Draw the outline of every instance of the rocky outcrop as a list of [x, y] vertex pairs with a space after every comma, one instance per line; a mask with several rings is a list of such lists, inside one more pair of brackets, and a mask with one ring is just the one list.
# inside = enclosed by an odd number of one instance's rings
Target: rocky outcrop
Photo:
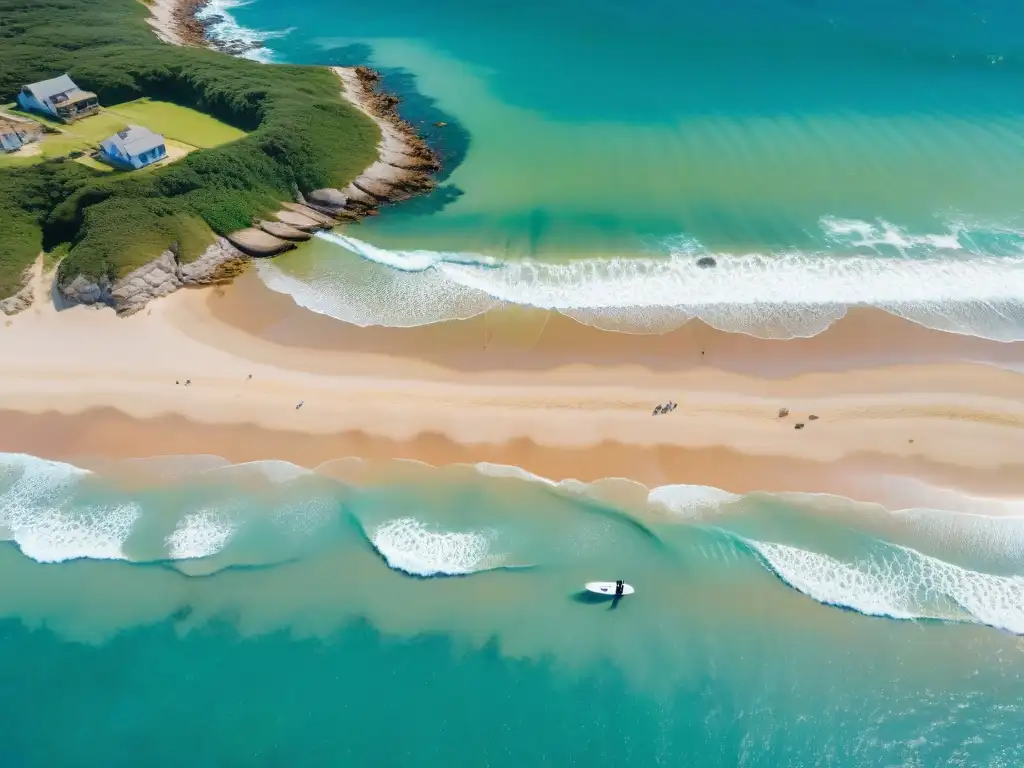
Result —
[[25, 271], [25, 277], [21, 289], [11, 297], [0, 300], [0, 312], [8, 316], [14, 315], [30, 307], [33, 301], [34, 293], [32, 280], [33, 274], [31, 269]]
[[381, 138], [378, 147], [379, 158], [343, 190], [329, 189], [314, 190], [307, 195], [307, 199], [314, 207], [327, 209], [333, 213], [347, 211], [363, 216], [383, 203], [400, 201], [430, 191], [436, 184], [431, 174], [440, 169], [437, 157], [410, 125], [399, 116], [397, 109], [399, 98], [394, 95], [377, 91], [381, 75], [375, 71], [363, 66], [354, 68], [332, 67], [345, 86], [343, 96], [373, 120], [381, 131]]
[[320, 229], [324, 229], [325, 225], [309, 217], [308, 215], [289, 210], [282, 210], [274, 214], [278, 221], [283, 223], [293, 228], [308, 232], [312, 232]]
[[142, 309], [150, 300], [168, 295], [184, 286], [220, 283], [231, 279], [243, 269], [249, 259], [226, 240], [221, 238], [193, 262], [181, 265], [175, 246], [163, 252], [160, 256], [113, 283], [107, 278], [91, 279], [79, 274], [67, 284], [57, 286], [60, 293], [68, 302], [83, 304], [102, 304], [113, 307], [120, 315], [130, 315]]
[[326, 210], [334, 213], [343, 210], [348, 206], [349, 200], [347, 196], [339, 190], [331, 188], [315, 189], [308, 193], [305, 197], [304, 201], [315, 210], [320, 211]]
[[[257, 224], [261, 230], [271, 235], [280, 239], [294, 241], [308, 241], [311, 237], [310, 232], [290, 225], [282, 221], [261, 221]], [[320, 228], [318, 224], [316, 228]]]
[[305, 205], [285, 202], [281, 204], [285, 210], [302, 215], [317, 222], [326, 227], [331, 227], [335, 226], [337, 222], [335, 218], [331, 216], [315, 210]]
[[258, 257], [270, 257], [291, 249], [296, 245], [292, 242], [283, 240], [257, 228], [252, 227], [227, 234], [226, 238], [232, 245], [248, 255]]
[[706, 257], [702, 257], [696, 262], [698, 267], [703, 268], [713, 268], [717, 266], [717, 262], [714, 258], [709, 256], [704, 256]]

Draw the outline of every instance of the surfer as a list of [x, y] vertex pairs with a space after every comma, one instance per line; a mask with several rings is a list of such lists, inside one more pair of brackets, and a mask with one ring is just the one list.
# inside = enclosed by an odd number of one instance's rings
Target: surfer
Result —
[[622, 597], [624, 593], [624, 580], [617, 580], [615, 584], [615, 597], [618, 598]]

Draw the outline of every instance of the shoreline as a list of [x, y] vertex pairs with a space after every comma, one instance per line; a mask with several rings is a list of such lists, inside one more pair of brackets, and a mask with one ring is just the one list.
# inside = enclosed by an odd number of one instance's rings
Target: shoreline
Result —
[[[252, 221], [249, 227], [219, 236], [194, 263], [182, 264], [173, 248], [154, 255], [152, 260], [115, 281], [80, 276], [58, 287], [63, 299], [73, 303], [110, 306], [123, 316], [138, 312], [154, 299], [164, 297], [186, 286], [221, 285], [244, 272], [248, 259], [275, 256], [310, 238], [313, 232], [376, 214], [379, 207], [429, 192], [437, 185], [433, 175], [440, 167], [438, 156], [397, 112], [398, 96], [379, 91], [380, 75], [367, 67], [327, 67], [340, 79], [340, 97], [376, 124], [380, 137], [376, 146], [377, 158], [343, 189], [327, 188], [312, 190], [304, 195], [296, 188], [294, 200], [280, 202], [281, 208], [268, 220]], [[216, 44], [207, 37], [208, 24], [195, 16], [210, 0], [154, 0], [148, 4], [148, 24], [160, 40], [171, 45], [210, 48], [231, 56], [245, 53], [233, 42]], [[24, 310], [29, 302], [20, 294], [0, 306], [7, 313]]]
[[[837, 362], [878, 318], [862, 317], [795, 350], [769, 378], [757, 367], [794, 342], [728, 345], [730, 334], [711, 332], [626, 339], [558, 317], [538, 324], [518, 313], [493, 324], [489, 344], [483, 348], [477, 322], [459, 321], [414, 329], [356, 328], [304, 311], [248, 273], [231, 284], [204, 291], [178, 291], [127, 322], [113, 314], [77, 307], [58, 312], [44, 299], [10, 321], [0, 353], [0, 450], [66, 461], [135, 458], [179, 454], [214, 454], [234, 463], [278, 459], [309, 468], [351, 456], [374, 462], [413, 460], [436, 466], [485, 462], [514, 466], [551, 480], [627, 478], [651, 487], [672, 484], [709, 485], [737, 494], [754, 491], [828, 493], [896, 508], [922, 505], [894, 476], [979, 496], [1024, 497], [1024, 416], [1019, 373], [967, 360], [982, 347], [943, 349], [947, 334], [903, 328], [907, 344], [932, 348], [932, 357], [893, 366], [882, 355], [836, 368], [813, 353], [828, 348]], [[680, 406], [667, 416], [651, 417], [652, 405], [672, 400]], [[703, 359], [695, 342], [710, 345]]]
[[[437, 155], [418, 134], [397, 112], [398, 96], [379, 90], [380, 74], [365, 66], [347, 67], [329, 66], [342, 82], [341, 97], [376, 124], [381, 134], [377, 160], [369, 166], [344, 189], [320, 189], [293, 201], [339, 219], [339, 223], [372, 215], [380, 205], [404, 200], [431, 190], [436, 185], [432, 176], [440, 167]], [[220, 45], [207, 36], [207, 24], [195, 17], [211, 0], [153, 0], [147, 21], [159, 39], [174, 45], [210, 48], [231, 55], [238, 55], [234, 44]]]

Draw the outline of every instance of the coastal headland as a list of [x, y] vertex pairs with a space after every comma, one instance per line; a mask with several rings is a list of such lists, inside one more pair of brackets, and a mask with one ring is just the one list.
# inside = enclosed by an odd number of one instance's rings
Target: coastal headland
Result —
[[[52, 76], [54, 66], [72, 72], [109, 107], [138, 96], [158, 98], [206, 112], [247, 134], [218, 149], [199, 150], [172, 164], [131, 174], [109, 174], [75, 162], [79, 154], [0, 170], [0, 208], [13, 225], [0, 235], [0, 293], [6, 315], [29, 305], [32, 265], [41, 249], [61, 254], [54, 287], [63, 302], [109, 305], [128, 315], [152, 300], [186, 285], [217, 284], [234, 278], [250, 257], [272, 256], [292, 248], [315, 231], [374, 213], [379, 206], [431, 190], [438, 158], [396, 112], [397, 97], [379, 92], [378, 74], [366, 68], [283, 67], [263, 65], [203, 48], [205, 27], [195, 16], [203, 3], [161, 1], [143, 6], [130, 0], [106, 0], [96, 15], [71, 2], [66, 3], [70, 21], [82, 15], [82, 47], [71, 36], [65, 58], [36, 71], [25, 64], [64, 20], [57, 15], [28, 5], [14, 9], [31, 33], [20, 37], [0, 87], [11, 96], [25, 83]], [[127, 51], [115, 36], [97, 31], [110, 18], [129, 29]], [[90, 31], [101, 36], [101, 44], [84, 40]], [[112, 53], [100, 67], [105, 44]]]

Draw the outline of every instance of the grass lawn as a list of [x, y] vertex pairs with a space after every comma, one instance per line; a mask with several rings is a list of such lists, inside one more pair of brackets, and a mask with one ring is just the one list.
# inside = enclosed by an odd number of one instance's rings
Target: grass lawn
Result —
[[40, 149], [36, 154], [26, 157], [0, 155], [0, 167], [27, 164], [65, 156], [74, 151], [87, 153], [97, 148], [101, 141], [126, 127], [127, 123], [123, 117], [103, 111], [68, 125], [47, 119], [34, 113], [27, 113], [8, 107], [7, 110], [13, 114], [28, 117], [48, 127], [56, 129], [60, 133], [45, 133], [39, 145]]
[[119, 116], [124, 122], [138, 124], [178, 142], [198, 148], [210, 148], [234, 141], [245, 136], [245, 132], [228, 125], [206, 114], [171, 103], [151, 100], [145, 98], [118, 105], [104, 111], [108, 114]]
[[[53, 158], [66, 156], [73, 151], [88, 153], [98, 148], [100, 142], [131, 124], [137, 124], [164, 135], [167, 140], [169, 160], [173, 161], [196, 149], [215, 147], [243, 137], [246, 133], [205, 114], [167, 102], [153, 101], [145, 98], [115, 106], [68, 125], [31, 113], [22, 112], [12, 105], [5, 108], [13, 114], [29, 117], [46, 126], [59, 130], [60, 134], [46, 133], [40, 145], [42, 150], [32, 156], [12, 156], [0, 153], [0, 167], [26, 165]], [[83, 156], [78, 161], [97, 170], [110, 171], [110, 167]]]
[[89, 156], [85, 155], [75, 159], [77, 162], [94, 170], [109, 173], [115, 172], [115, 169], [111, 166], [96, 160]]

